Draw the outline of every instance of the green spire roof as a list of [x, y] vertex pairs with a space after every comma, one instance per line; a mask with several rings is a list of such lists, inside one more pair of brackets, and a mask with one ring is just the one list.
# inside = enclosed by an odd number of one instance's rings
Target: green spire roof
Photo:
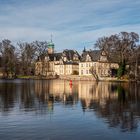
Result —
[[53, 42], [51, 41], [52, 42], [48, 42], [48, 48], [54, 48], [54, 46], [55, 46]]

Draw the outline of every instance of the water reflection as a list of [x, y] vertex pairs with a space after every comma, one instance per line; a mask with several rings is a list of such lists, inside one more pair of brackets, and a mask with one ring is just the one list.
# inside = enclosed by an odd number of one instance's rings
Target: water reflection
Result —
[[[80, 86], [79, 84], [81, 91], [79, 89], [79, 93], [81, 100], [83, 109], [85, 112], [85, 109], [93, 110], [96, 114], [99, 117], [104, 118], [105, 122], [107, 122], [108, 123], [110, 127], [120, 127], [122, 131], [130, 131], [135, 130], [138, 126], [138, 122], [140, 115], [140, 108], [139, 110], [140, 104], [140, 97], [138, 91], [139, 91], [138, 86], [134, 85], [136, 84], [119, 83], [121, 84], [104, 83], [100, 83], [96, 85], [90, 84], [87, 85], [89, 86], [84, 86], [84, 84]], [[90, 92], [85, 92], [88, 91]]]
[[14, 100], [16, 100], [17, 95], [17, 91], [16, 93], [17, 89], [16, 84], [11, 85], [11, 84], [0, 83], [0, 112], [3, 112], [8, 111], [12, 108], [14, 107]]
[[11, 112], [15, 111], [30, 112], [34, 112], [40, 114], [54, 113], [54, 108], [57, 107], [57, 104], [61, 104], [63, 108], [67, 108], [67, 107], [71, 108], [79, 103], [81, 104], [80, 108], [82, 108], [83, 112], [91, 113], [93, 112], [97, 118], [101, 118], [105, 123], [107, 123], [110, 128], [115, 127], [120, 128], [122, 132], [131, 131], [135, 131], [138, 127], [139, 120], [140, 116], [140, 88], [137, 84], [127, 83], [118, 83], [98, 82], [100, 83], [92, 82], [88, 82], [78, 81], [73, 83], [73, 85], [69, 85], [69, 81], [57, 80], [53, 80], [47, 81], [43, 80], [29, 81], [23, 81], [17, 80], [16, 82], [10, 81], [0, 81], [0, 115], [10, 115]]
[[78, 85], [76, 82], [73, 86], [69, 85], [69, 83], [70, 82], [66, 81], [53, 80], [48, 82], [40, 81], [36, 81], [35, 84], [35, 93], [37, 96], [40, 101], [41, 99], [41, 102], [46, 102], [46, 103], [50, 101], [55, 102], [61, 102], [66, 105], [72, 105], [77, 103], [78, 99]]

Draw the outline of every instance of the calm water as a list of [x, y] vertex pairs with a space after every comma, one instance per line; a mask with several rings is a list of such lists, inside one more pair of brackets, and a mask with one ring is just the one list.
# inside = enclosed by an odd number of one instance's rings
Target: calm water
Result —
[[12, 80], [4, 81], [0, 80], [0, 140], [58, 140], [88, 140], [92, 139], [105, 140], [130, 140], [134, 139], [136, 140], [140, 139], [140, 86], [135, 84], [121, 83], [115, 83], [99, 82], [98, 84], [93, 82], [74, 82], [72, 86], [70, 86], [68, 81], [52, 80], [53, 81], [38, 80], [34, 81], [32, 80], [28, 81], [24, 80]]

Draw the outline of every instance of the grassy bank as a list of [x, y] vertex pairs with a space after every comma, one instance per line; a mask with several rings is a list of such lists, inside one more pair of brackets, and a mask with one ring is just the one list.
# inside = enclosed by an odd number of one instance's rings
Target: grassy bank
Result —
[[[6, 78], [0, 77], [0, 79], [23, 79], [30, 80], [28, 79], [40, 80], [44, 79], [45, 80], [58, 79], [62, 80], [66, 80], [81, 81], [96, 81], [94, 77], [88, 76], [83, 76], [73, 75], [67, 76], [53, 77], [38, 76], [24, 75], [19, 75], [15, 78]], [[99, 79], [99, 81], [110, 82], [137, 82], [134, 80], [124, 79], [110, 78], [103, 78]]]
[[17, 79], [36, 79], [38, 77], [34, 76], [26, 76], [20, 75], [15, 78]]

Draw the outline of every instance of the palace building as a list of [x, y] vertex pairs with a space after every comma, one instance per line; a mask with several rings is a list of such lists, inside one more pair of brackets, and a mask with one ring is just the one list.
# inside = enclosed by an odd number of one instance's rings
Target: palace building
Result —
[[79, 68], [80, 56], [77, 51], [73, 50], [69, 50], [67, 49], [60, 53], [55, 53], [54, 50], [54, 46], [53, 42], [49, 43], [48, 44], [48, 50], [45, 55], [41, 56], [39, 56], [37, 61], [35, 65], [35, 74], [38, 75], [47, 76], [64, 75], [70, 75], [75, 73], [78, 74], [79, 72]]
[[48, 49], [46, 53], [46, 54], [43, 55], [38, 57], [38, 59], [35, 65], [35, 74], [38, 75], [45, 76], [68, 75], [90, 76], [93, 75], [93, 72], [97, 74], [100, 77], [115, 77], [117, 73], [117, 70], [119, 67], [118, 63], [114, 62], [112, 58], [108, 58], [105, 52], [104, 51], [96, 50], [92, 50], [86, 51], [86, 49], [84, 49], [81, 55], [75, 50], [70, 50], [66, 49], [62, 52], [58, 53], [55, 53], [54, 48], [54, 44], [52, 41], [48, 43]]
[[81, 56], [81, 60], [79, 64], [79, 75], [82, 76], [88, 76], [92, 75], [92, 71], [98, 75], [100, 77], [106, 77], [115, 76], [117, 74], [117, 70], [119, 67], [118, 63], [115, 62], [114, 63], [112, 58], [108, 58], [105, 52], [103, 51], [98, 50], [94, 50], [86, 51], [85, 48]]

